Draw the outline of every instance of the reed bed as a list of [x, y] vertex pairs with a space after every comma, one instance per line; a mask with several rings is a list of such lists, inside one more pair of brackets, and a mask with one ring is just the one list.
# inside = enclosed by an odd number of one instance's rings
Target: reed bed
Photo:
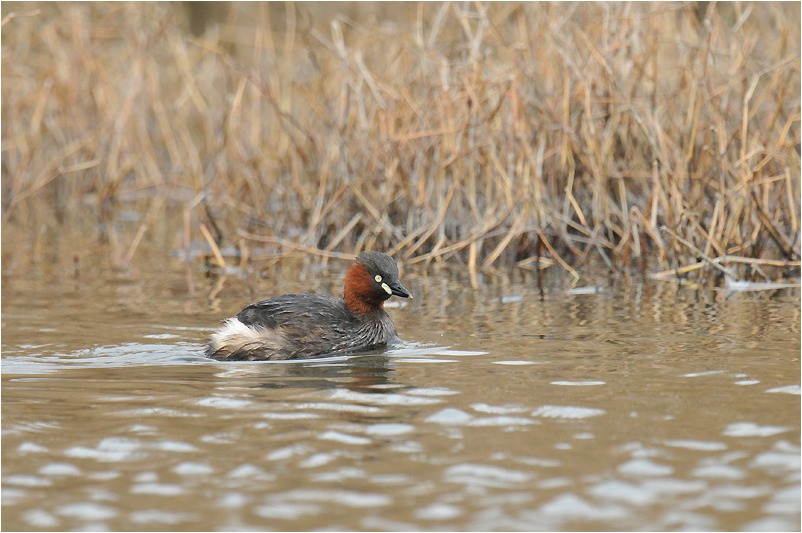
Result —
[[[265, 257], [300, 252], [336, 258], [363, 249], [384, 249], [406, 264], [464, 264], [475, 283], [477, 272], [514, 268], [541, 269], [554, 265], [578, 278], [583, 269], [601, 265], [612, 274], [636, 269], [660, 277], [715, 281], [723, 277], [772, 279], [797, 272], [800, 264], [800, 9], [794, 3], [633, 3], [567, 4], [462, 2], [409, 4], [237, 4], [89, 3], [43, 4], [3, 3], [2, 52], [2, 201], [4, 230], [26, 224], [31, 203], [49, 201], [55, 214], [88, 205], [103, 220], [114, 220], [116, 202], [132, 194], [173, 195], [184, 215], [183, 246], [206, 241], [216, 265], [239, 261], [257, 265]], [[123, 255], [131, 261], [147, 228], [143, 223]], [[220, 252], [231, 245], [241, 249], [239, 260]]]

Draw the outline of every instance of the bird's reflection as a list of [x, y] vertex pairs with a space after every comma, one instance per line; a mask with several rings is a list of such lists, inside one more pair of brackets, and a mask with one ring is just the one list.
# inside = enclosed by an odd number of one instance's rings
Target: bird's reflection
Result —
[[395, 368], [391, 358], [386, 352], [342, 357], [318, 359], [297, 362], [261, 365], [260, 377], [270, 378], [258, 386], [265, 389], [314, 389], [318, 390], [346, 388], [356, 392], [381, 394], [390, 391], [397, 392], [404, 386], [395, 381]]

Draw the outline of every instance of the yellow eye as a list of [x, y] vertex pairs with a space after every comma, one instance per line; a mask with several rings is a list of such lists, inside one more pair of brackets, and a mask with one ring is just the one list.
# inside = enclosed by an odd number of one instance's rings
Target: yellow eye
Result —
[[377, 283], [381, 283], [382, 281], [382, 276], [377, 274], [374, 278]]

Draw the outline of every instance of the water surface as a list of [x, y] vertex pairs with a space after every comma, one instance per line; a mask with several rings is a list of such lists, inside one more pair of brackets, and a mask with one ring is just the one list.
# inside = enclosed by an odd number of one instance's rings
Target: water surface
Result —
[[202, 342], [217, 323], [252, 300], [297, 289], [338, 292], [343, 264], [328, 274], [311, 269], [288, 280], [244, 278], [215, 279], [187, 273], [177, 262], [168, 268], [92, 276], [55, 272], [3, 281], [2, 320], [2, 528], [8, 530], [323, 530], [800, 530], [800, 313], [798, 289], [757, 292], [693, 291], [665, 283], [625, 280], [570, 289], [556, 277], [542, 295], [528, 275], [489, 280], [475, 291], [460, 277], [409, 272], [402, 278], [416, 299], [389, 309], [406, 343], [385, 353], [297, 362], [220, 363], [201, 358]]

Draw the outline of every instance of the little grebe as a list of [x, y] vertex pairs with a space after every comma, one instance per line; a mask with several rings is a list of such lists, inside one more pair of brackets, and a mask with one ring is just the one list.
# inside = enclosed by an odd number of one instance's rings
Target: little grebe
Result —
[[235, 317], [227, 319], [222, 328], [212, 335], [205, 354], [217, 360], [278, 360], [307, 358], [356, 352], [382, 347], [396, 337], [396, 329], [382, 304], [393, 295], [408, 298], [413, 298], [399, 281], [396, 263], [388, 254], [377, 252], [362, 252], [346, 273], [343, 298], [311, 293], [289, 294], [250, 304]]

